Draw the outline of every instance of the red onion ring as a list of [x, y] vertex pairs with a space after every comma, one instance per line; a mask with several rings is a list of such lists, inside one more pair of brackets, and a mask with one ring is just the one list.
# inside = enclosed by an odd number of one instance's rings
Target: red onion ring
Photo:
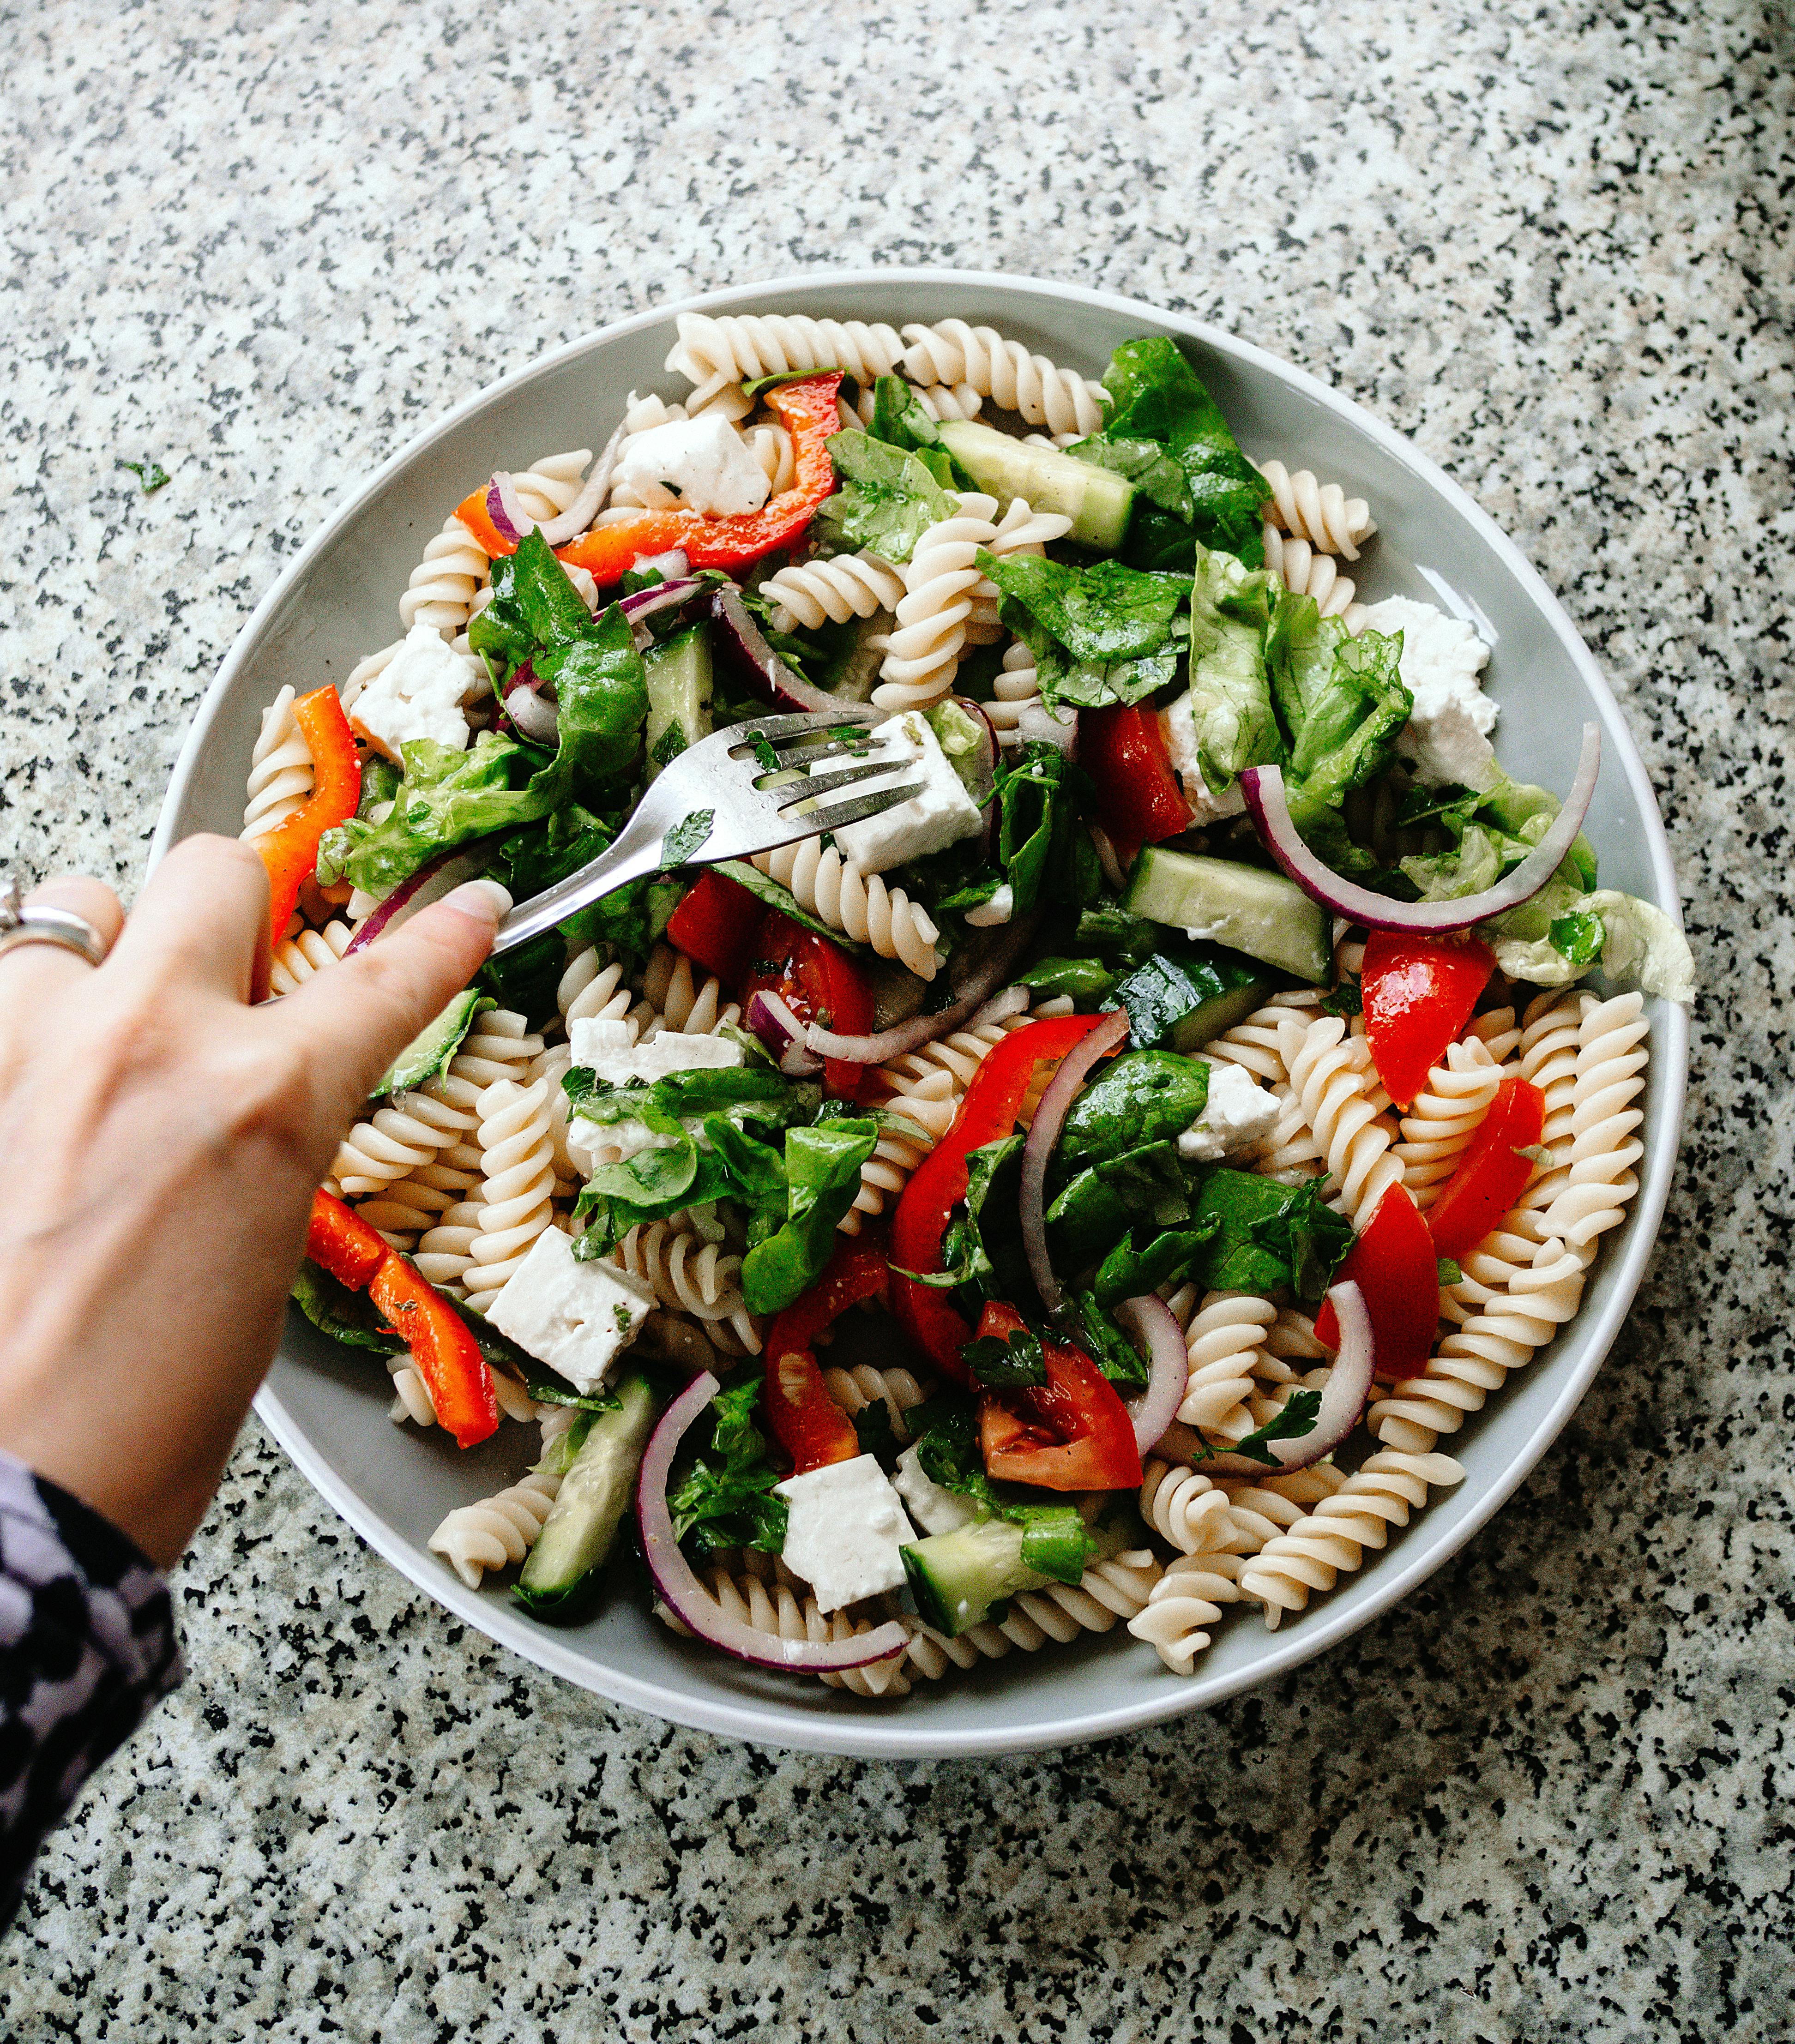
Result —
[[733, 655], [735, 665], [756, 691], [771, 701], [801, 710], [839, 713], [844, 708], [840, 700], [798, 677], [776, 654], [744, 603], [740, 589], [731, 582], [717, 588], [713, 597], [713, 616], [722, 629], [723, 650]]
[[[859, 1036], [844, 1035], [811, 1024], [805, 1033], [807, 1047], [819, 1057], [877, 1066], [961, 1028], [971, 1016], [981, 1024], [1020, 1011], [1028, 1005], [1027, 989], [1014, 989], [990, 1000], [1032, 936], [1038, 918], [1032, 914], [994, 932], [998, 940], [969, 968], [959, 995], [950, 1006], [933, 1014], [918, 1014], [876, 1034]], [[999, 1007], [1009, 993], [1018, 997], [1010, 1005]]]
[[1586, 816], [1600, 770], [1601, 743], [1598, 727], [1586, 722], [1576, 776], [1559, 815], [1529, 855], [1496, 886], [1473, 895], [1437, 903], [1401, 903], [1340, 877], [1324, 864], [1301, 838], [1290, 813], [1280, 767], [1250, 766], [1240, 774], [1242, 788], [1259, 836], [1280, 868], [1314, 900], [1334, 913], [1374, 930], [1440, 936], [1461, 931], [1528, 901], [1545, 886], [1570, 850]]
[[[704, 585], [682, 573], [678, 575], [620, 599], [623, 613], [633, 624], [663, 609], [691, 602], [704, 593]], [[680, 555], [659, 557], [665, 559], [677, 559], [683, 563], [685, 556]]]
[[579, 493], [567, 509], [550, 520], [537, 522], [523, 510], [517, 496], [516, 478], [509, 472], [494, 472], [486, 494], [488, 513], [501, 535], [516, 541], [536, 531], [551, 548], [565, 544], [587, 529], [606, 498], [625, 428], [621, 423], [582, 482]]
[[540, 694], [527, 661], [514, 673], [503, 701], [506, 714], [524, 740], [553, 748], [559, 742], [558, 708]]
[[1151, 1366], [1150, 1381], [1141, 1393], [1125, 1403], [1134, 1426], [1137, 1449], [1144, 1456], [1159, 1441], [1174, 1420], [1186, 1393], [1189, 1375], [1188, 1351], [1184, 1332], [1164, 1301], [1151, 1293], [1124, 1300], [1115, 1310], [1114, 1318], [1147, 1352]]
[[1098, 1060], [1126, 1041], [1131, 1024], [1125, 1009], [1112, 1012], [1064, 1056], [1036, 1112], [1024, 1147], [1019, 1204], [1021, 1231], [1031, 1273], [1047, 1312], [1057, 1315], [1063, 1303], [1063, 1290], [1052, 1267], [1045, 1234], [1044, 1189], [1048, 1163], [1072, 1102]]
[[403, 881], [379, 904], [356, 932], [342, 954], [345, 958], [365, 948], [388, 931], [463, 883], [483, 874], [502, 841], [498, 834], [440, 853]]
[[[951, 698], [957, 706], [979, 724], [982, 742], [976, 766], [976, 786], [969, 784], [969, 790], [982, 809], [990, 810], [994, 801], [994, 789], [996, 767], [1001, 754], [997, 730], [984, 706], [972, 698], [956, 696]], [[986, 821], [988, 841], [994, 851], [994, 818], [988, 813]]]
[[1333, 1286], [1326, 1295], [1339, 1320], [1340, 1343], [1313, 1427], [1305, 1435], [1266, 1444], [1277, 1461], [1275, 1469], [1238, 1454], [1212, 1452], [1197, 1433], [1176, 1422], [1160, 1437], [1167, 1450], [1209, 1474], [1252, 1477], [1298, 1470], [1317, 1462], [1343, 1444], [1356, 1427], [1370, 1393], [1374, 1372], [1374, 1337], [1369, 1314], [1359, 1285], [1349, 1280]]
[[823, 1059], [809, 1051], [805, 1043], [805, 1026], [782, 997], [762, 989], [751, 994], [744, 1018], [746, 1026], [777, 1059], [782, 1073], [790, 1078], [813, 1076], [823, 1068]]
[[716, 1377], [706, 1371], [697, 1377], [664, 1412], [651, 1439], [639, 1473], [636, 1503], [644, 1555], [660, 1596], [669, 1608], [694, 1634], [738, 1658], [759, 1666], [815, 1673], [851, 1669], [893, 1657], [905, 1649], [907, 1635], [894, 1620], [838, 1643], [782, 1640], [727, 1615], [701, 1583], [679, 1547], [667, 1498], [668, 1476], [682, 1439], [720, 1389]]

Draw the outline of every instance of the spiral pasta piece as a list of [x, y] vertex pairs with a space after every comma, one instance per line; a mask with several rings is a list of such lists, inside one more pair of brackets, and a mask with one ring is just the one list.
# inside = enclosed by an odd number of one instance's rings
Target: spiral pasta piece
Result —
[[1318, 552], [1341, 555], [1349, 560], [1357, 559], [1359, 545], [1377, 531], [1364, 498], [1347, 498], [1337, 484], [1322, 485], [1308, 469], [1292, 473], [1276, 460], [1256, 464], [1270, 493], [1264, 517], [1278, 532], [1305, 542]]
[[1293, 1015], [1301, 1022], [1319, 1006], [1320, 993], [1310, 989], [1278, 994], [1227, 1032], [1201, 1047], [1200, 1054], [1207, 1062], [1237, 1064], [1259, 1083], [1272, 1088], [1288, 1082], [1290, 1076], [1281, 1048], [1281, 1030], [1285, 1021]]
[[966, 385], [1002, 408], [1016, 412], [1030, 425], [1046, 426], [1051, 433], [1086, 436], [1101, 430], [1107, 396], [1101, 384], [1055, 365], [988, 327], [974, 327], [962, 319], [949, 318], [929, 325], [909, 324], [902, 331], [909, 346], [903, 364], [912, 381], [924, 386]]
[[1633, 1166], [1643, 1155], [1643, 1146], [1633, 1132], [1643, 1123], [1643, 1111], [1633, 1104], [1642, 1089], [1649, 1055], [1643, 995], [1635, 992], [1602, 1001], [1585, 995], [1581, 1002], [1566, 1181], [1554, 1202], [1544, 1225], [1586, 1265], [1593, 1257], [1599, 1235], [1620, 1224], [1639, 1185]]
[[1538, 1244], [1550, 1238], [1549, 1212], [1569, 1180], [1582, 997], [1574, 988], [1539, 994], [1524, 1010], [1518, 1050], [1519, 1073], [1543, 1093], [1545, 1107], [1540, 1147], [1547, 1155], [1502, 1227]]
[[[1254, 1389], [1255, 1366], [1261, 1358], [1265, 1335], [1277, 1316], [1270, 1301], [1239, 1292], [1210, 1291], [1186, 1329], [1189, 1376], [1178, 1416], [1186, 1424], [1203, 1430], [1219, 1429], [1236, 1413]], [[1252, 1431], [1250, 1424], [1233, 1435]]]
[[421, 562], [412, 573], [399, 605], [401, 620], [407, 632], [419, 622], [430, 624], [451, 640], [467, 627], [478, 594], [490, 581], [490, 561], [484, 548], [459, 517], [452, 513], [427, 545]]
[[897, 960], [921, 979], [932, 981], [940, 965], [935, 947], [940, 932], [925, 909], [876, 874], [867, 874], [832, 845], [824, 848], [820, 838], [809, 838], [754, 855], [753, 864], [789, 889], [806, 911], [884, 958]]
[[1153, 1458], [1146, 1462], [1139, 1503], [1142, 1517], [1155, 1532], [1182, 1554], [1191, 1554], [1213, 1544], [1214, 1536], [1228, 1524], [1228, 1498], [1211, 1478], [1184, 1466]]
[[815, 630], [827, 622], [844, 624], [851, 618], [868, 618], [881, 609], [894, 609], [904, 594], [905, 584], [900, 571], [873, 552], [863, 551], [787, 565], [763, 583], [760, 594], [779, 606], [771, 618], [775, 631], [788, 632], [797, 628]]
[[488, 1083], [480, 1097], [479, 1137], [485, 1174], [477, 1237], [470, 1246], [471, 1262], [462, 1277], [468, 1298], [484, 1312], [553, 1218], [554, 1165], [548, 1084], [540, 1079], [527, 1087], [503, 1078]]
[[951, 1639], [908, 1616], [901, 1619], [912, 1632], [908, 1651], [911, 1671], [929, 1679], [940, 1679], [950, 1666], [968, 1669], [982, 1659], [1000, 1658], [1013, 1647], [1032, 1653], [1052, 1641], [1067, 1644], [1082, 1631], [1107, 1632], [1120, 1620], [1130, 1620], [1143, 1608], [1163, 1570], [1155, 1556], [1144, 1549], [1125, 1551], [1087, 1568], [1077, 1587], [1055, 1583], [1044, 1591], [1023, 1593], [1010, 1600], [1003, 1620], [983, 1622]]
[[241, 840], [252, 843], [279, 827], [309, 799], [313, 784], [313, 763], [309, 747], [293, 714], [295, 691], [286, 686], [263, 713], [248, 778]]
[[1165, 1666], [1175, 1674], [1193, 1673], [1195, 1660], [1213, 1642], [1213, 1628], [1224, 1616], [1224, 1607], [1241, 1600], [1239, 1578], [1244, 1562], [1239, 1554], [1213, 1550], [1186, 1551], [1175, 1558], [1151, 1589], [1146, 1606], [1128, 1622], [1130, 1635], [1153, 1646]]
[[517, 1012], [495, 1009], [478, 1015], [451, 1065], [450, 1075], [482, 1087], [500, 1080], [518, 1080], [543, 1047], [541, 1036], [529, 1031], [526, 1017]]
[[651, 1286], [663, 1306], [705, 1323], [728, 1322], [748, 1354], [759, 1354], [762, 1344], [759, 1331], [747, 1307], [740, 1287], [740, 1258], [664, 1220], [632, 1228], [613, 1252], [613, 1261]]
[[851, 1418], [878, 1402], [884, 1404], [895, 1436], [901, 1443], [910, 1439], [905, 1415], [924, 1400], [925, 1394], [913, 1374], [900, 1366], [882, 1370], [867, 1363], [850, 1368], [832, 1366], [823, 1370], [824, 1381], [831, 1397]]
[[[819, 1643], [845, 1641], [873, 1629], [875, 1621], [839, 1610], [825, 1616], [819, 1609], [814, 1596], [794, 1583], [788, 1572], [780, 1570], [768, 1581], [745, 1563], [734, 1571], [719, 1560], [705, 1571], [712, 1595], [727, 1616], [778, 1639]], [[909, 1692], [901, 1651], [867, 1666], [820, 1676], [821, 1681], [863, 1697], [897, 1696]], [[656, 1604], [657, 1615], [671, 1617], [663, 1607]]]
[[1312, 1131], [1325, 1155], [1329, 1174], [1339, 1187], [1347, 1213], [1356, 1225], [1373, 1210], [1386, 1191], [1402, 1181], [1402, 1164], [1391, 1152], [1394, 1132], [1379, 1113], [1372, 1093], [1378, 1083], [1366, 1041], [1347, 1035], [1342, 1018], [1324, 1015], [1306, 1023], [1288, 1013], [1279, 1024], [1279, 1052]]
[[[697, 386], [690, 409], [694, 410], [728, 400], [731, 386], [771, 375], [840, 367], [864, 387], [896, 368], [904, 356], [903, 344], [893, 328], [882, 324], [821, 319], [801, 315], [708, 315], [686, 313], [677, 320], [678, 340], [664, 365]], [[752, 402], [743, 398], [743, 413]]]
[[728, 1001], [719, 980], [713, 974], [698, 978], [690, 959], [665, 942], [656, 945], [644, 974], [644, 1001], [659, 1016], [658, 1023], [643, 1028], [644, 1036], [652, 1036], [663, 1032], [695, 1035], [716, 1033], [723, 1025], [740, 1021], [740, 1004]]
[[348, 922], [335, 918], [321, 931], [302, 929], [274, 947], [270, 962], [270, 990], [277, 996], [291, 993], [321, 970], [341, 959], [354, 933]]
[[1247, 1556], [1258, 1553], [1271, 1540], [1301, 1520], [1319, 1504], [1334, 1495], [1347, 1481], [1346, 1473], [1325, 1462], [1300, 1470], [1278, 1472], [1269, 1470], [1261, 1477], [1224, 1479], [1220, 1485], [1228, 1497], [1230, 1523], [1226, 1538], [1215, 1543], [1227, 1551]]
[[967, 626], [978, 596], [991, 588], [977, 564], [977, 552], [996, 538], [995, 499], [972, 493], [959, 493], [958, 512], [924, 531], [902, 571], [905, 592], [895, 606], [895, 625], [886, 639], [880, 682], [871, 693], [874, 705], [890, 713], [928, 708], [950, 690], [967, 636]]
[[953, 384], [940, 384], [916, 389], [915, 394], [924, 411], [936, 421], [974, 419], [982, 409], [985, 398], [970, 383], [963, 381]]
[[468, 1589], [479, 1589], [485, 1573], [522, 1562], [537, 1539], [563, 1481], [560, 1473], [536, 1471], [487, 1499], [450, 1511], [430, 1536], [429, 1550], [444, 1557]]
[[1474, 1038], [1448, 1046], [1444, 1065], [1435, 1067], [1401, 1121], [1401, 1138], [1393, 1151], [1402, 1166], [1402, 1182], [1420, 1210], [1426, 1211], [1439, 1197], [1483, 1120], [1501, 1082], [1501, 1070], [1482, 1041]]
[[1424, 1454], [1440, 1435], [1456, 1432], [1515, 1370], [1525, 1365], [1577, 1312], [1584, 1286], [1584, 1259], [1554, 1238], [1536, 1247], [1515, 1236], [1500, 1234], [1463, 1260], [1463, 1278], [1447, 1292], [1446, 1312], [1461, 1323], [1450, 1328], [1421, 1374], [1401, 1381], [1389, 1397], [1374, 1401], [1366, 1416], [1374, 1435], [1388, 1447]]
[[750, 451], [767, 478], [769, 497], [775, 497], [797, 486], [796, 450], [789, 430], [781, 424], [767, 423], [746, 428], [744, 437]]
[[[1070, 528], [1071, 520], [1059, 513], [1034, 513], [1024, 498], [1014, 498], [998, 520], [987, 551], [999, 559], [1044, 556], [1047, 544], [1059, 540]], [[966, 624], [967, 643], [993, 644], [1005, 635], [1000, 617], [1001, 592], [988, 578], [982, 577], [974, 591], [973, 605]]]
[[1286, 1612], [1303, 1608], [1311, 1592], [1332, 1589], [1340, 1574], [1359, 1569], [1368, 1549], [1382, 1549], [1392, 1528], [1406, 1526], [1412, 1512], [1426, 1504], [1431, 1489], [1451, 1486], [1463, 1480], [1464, 1470], [1453, 1458], [1438, 1454], [1399, 1452], [1385, 1447], [1376, 1453], [1331, 1496], [1259, 1550], [1239, 1573], [1241, 1594], [1263, 1603], [1268, 1627], [1274, 1629]]
[[1351, 632], [1359, 628], [1366, 607], [1355, 602], [1355, 582], [1340, 574], [1332, 554], [1315, 550], [1306, 538], [1286, 536], [1269, 520], [1261, 527], [1266, 567], [1280, 578], [1290, 593], [1309, 596], [1316, 604], [1322, 617], [1340, 617]]
[[438, 1152], [460, 1141], [475, 1124], [474, 1115], [421, 1093], [395, 1095], [390, 1103], [354, 1127], [339, 1147], [331, 1173], [350, 1198], [375, 1193], [433, 1162]]

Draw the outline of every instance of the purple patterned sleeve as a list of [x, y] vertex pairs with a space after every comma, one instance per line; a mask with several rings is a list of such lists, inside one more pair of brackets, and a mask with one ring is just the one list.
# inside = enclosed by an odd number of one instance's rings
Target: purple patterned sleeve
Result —
[[125, 1740], [151, 1706], [183, 1677], [169, 1594], [160, 1573], [127, 1537], [81, 1502], [0, 1450], [0, 1927], [12, 1919], [37, 1849], [91, 1772]]

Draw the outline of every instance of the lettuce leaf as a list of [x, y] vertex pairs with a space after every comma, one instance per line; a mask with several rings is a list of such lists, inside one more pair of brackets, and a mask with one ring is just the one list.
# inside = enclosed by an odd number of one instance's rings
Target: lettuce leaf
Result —
[[1178, 615], [1187, 588], [1181, 576], [1141, 572], [1108, 559], [1082, 568], [1034, 556], [997, 557], [982, 548], [977, 555], [979, 567], [1001, 592], [1001, 620], [1028, 644], [1036, 658], [1043, 698], [1051, 708], [1065, 703], [1082, 707], [1136, 701], [1172, 682], [1184, 647], [1185, 630]]
[[817, 512], [813, 528], [828, 551], [848, 552], [866, 549], [895, 564], [908, 562], [921, 534], [931, 526], [958, 514], [959, 505], [918, 455], [859, 430], [849, 429], [831, 436], [828, 444], [841, 485]]
[[868, 430], [873, 437], [913, 454], [944, 490], [971, 490], [976, 486], [941, 442], [938, 425], [924, 406], [915, 389], [901, 377], [890, 374], [875, 379], [874, 414]]
[[787, 1207], [783, 1223], [749, 1249], [740, 1269], [744, 1297], [755, 1312], [777, 1312], [794, 1302], [819, 1275], [833, 1250], [837, 1224], [851, 1204], [859, 1187], [861, 1169], [878, 1141], [878, 1123], [871, 1117], [840, 1116], [786, 1132], [784, 1159]]
[[1610, 889], [1578, 894], [1567, 889], [1562, 866], [1541, 897], [1478, 926], [1477, 935], [1489, 945], [1501, 971], [1539, 986], [1556, 987], [1572, 983], [1598, 966], [1610, 982], [1635, 985], [1643, 992], [1687, 1004], [1697, 992], [1693, 958], [1685, 937], [1674, 919], [1655, 905]]
[[788, 1521], [786, 1501], [773, 1493], [781, 1475], [769, 1458], [767, 1439], [755, 1422], [765, 1385], [759, 1373], [748, 1381], [717, 1393], [712, 1401], [713, 1424], [710, 1455], [699, 1455], [667, 1496], [677, 1536], [695, 1559], [742, 1546], [776, 1554], [783, 1546]]
[[1283, 592], [1282, 583], [1263, 570], [1251, 571], [1236, 556], [1217, 551], [1200, 555], [1193, 581], [1190, 655], [1191, 709], [1202, 780], [1213, 796], [1224, 792], [1247, 766], [1285, 763], [1288, 751], [1274, 705], [1266, 655], [1266, 634]]

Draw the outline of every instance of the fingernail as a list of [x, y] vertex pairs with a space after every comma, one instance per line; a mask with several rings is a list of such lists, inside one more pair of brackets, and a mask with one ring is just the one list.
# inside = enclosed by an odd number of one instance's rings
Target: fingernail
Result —
[[495, 928], [511, 911], [513, 900], [507, 889], [495, 880], [481, 878], [464, 883], [444, 898], [443, 905], [455, 909], [475, 920]]

